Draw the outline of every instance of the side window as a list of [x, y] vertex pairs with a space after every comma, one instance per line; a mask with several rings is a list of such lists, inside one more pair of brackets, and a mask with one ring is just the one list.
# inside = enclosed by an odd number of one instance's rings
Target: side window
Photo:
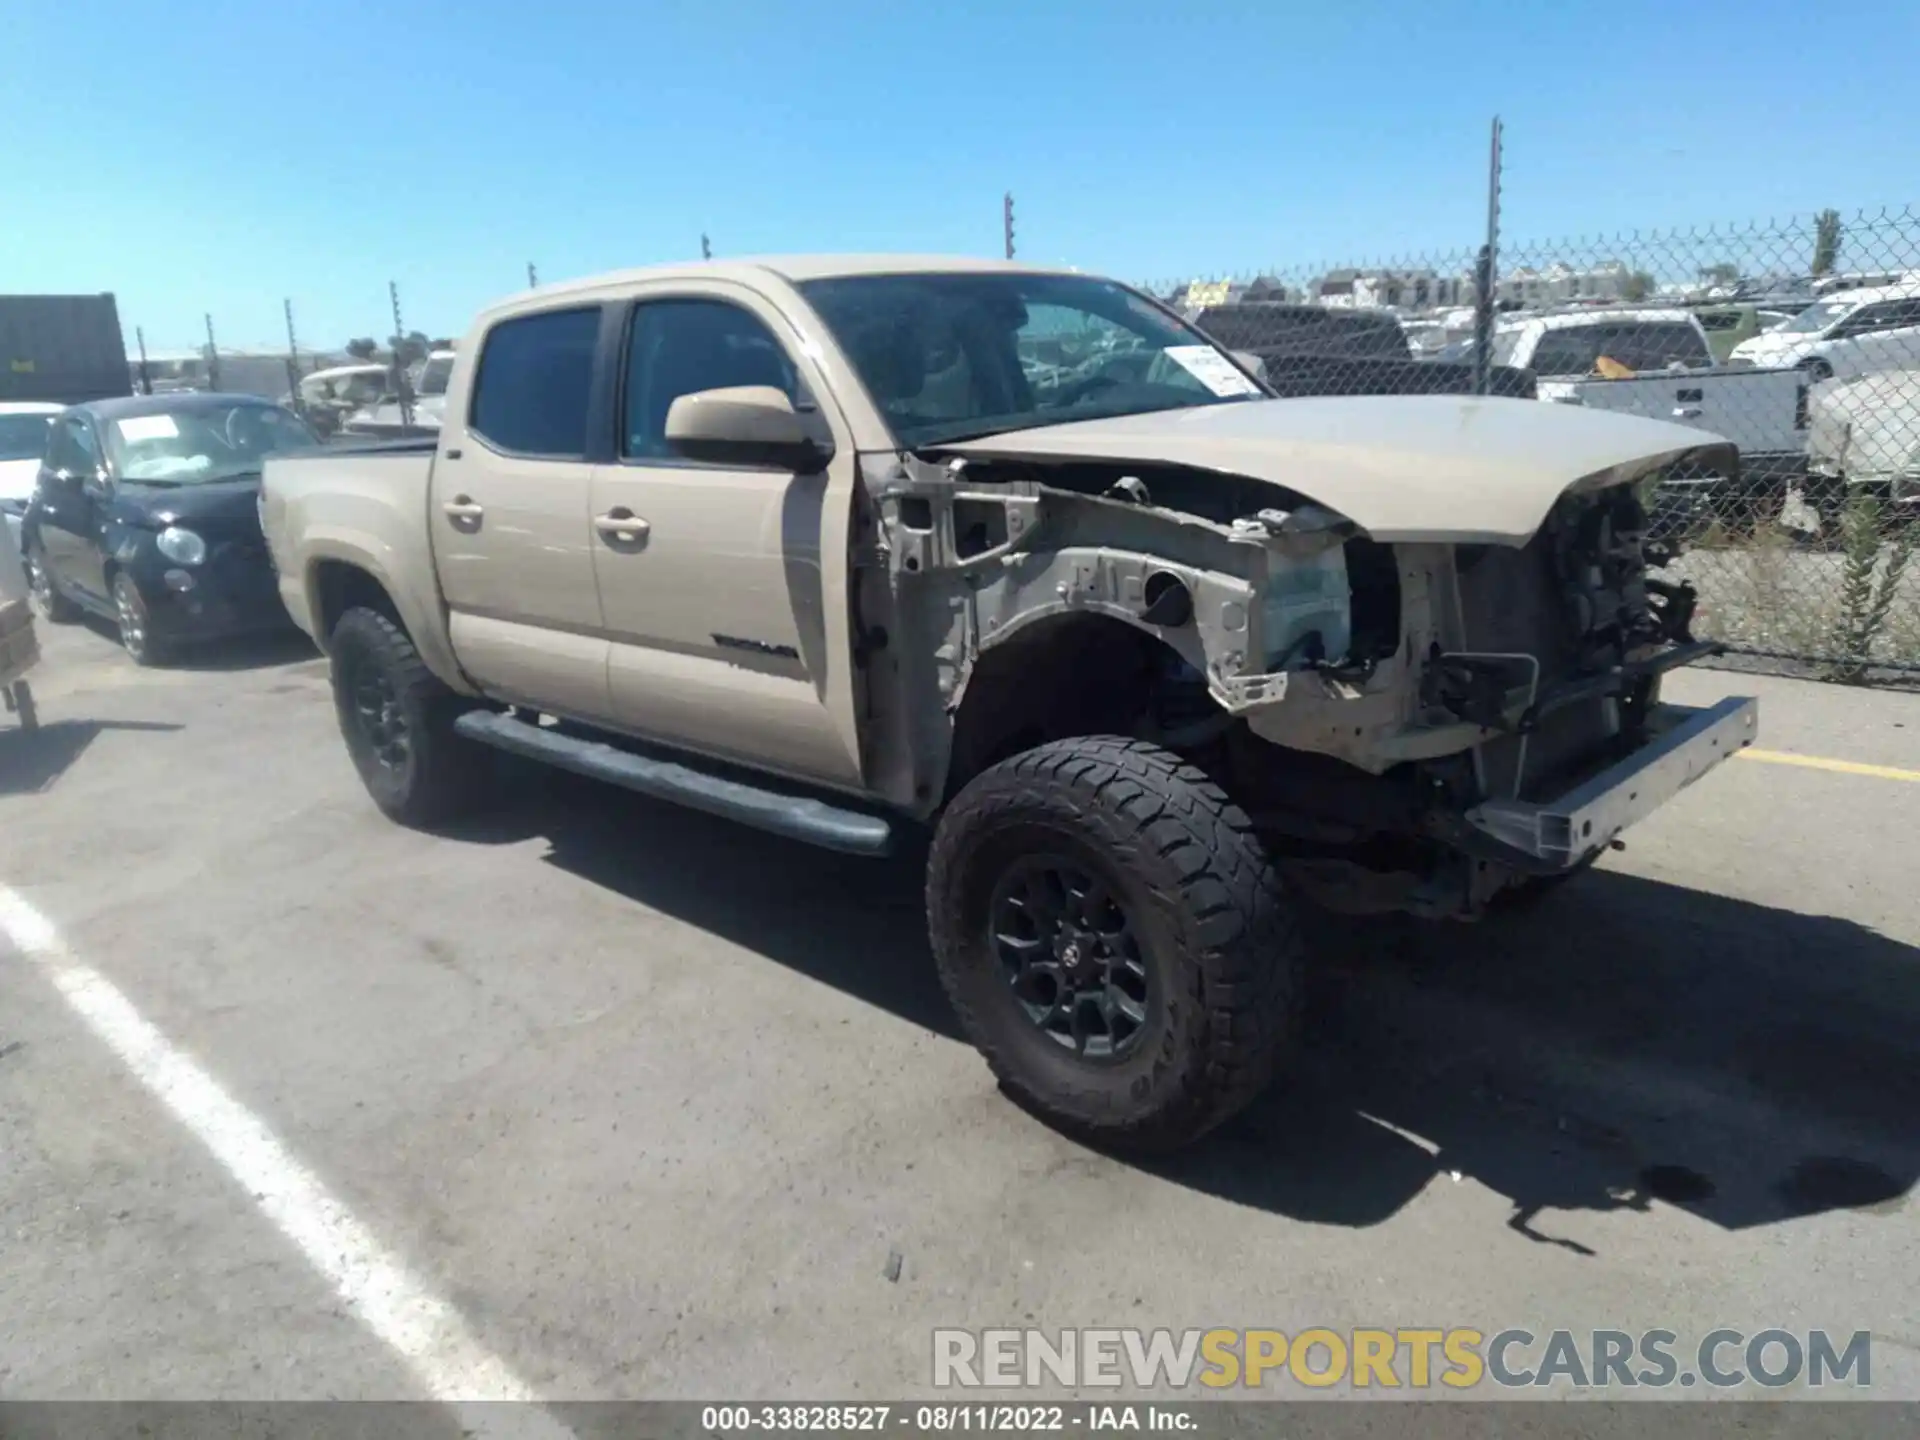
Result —
[[710, 389], [740, 386], [771, 386], [798, 400], [798, 376], [784, 349], [768, 328], [749, 312], [723, 300], [671, 299], [640, 303], [634, 315], [627, 347], [621, 455], [633, 459], [674, 458], [664, 435], [667, 412], [678, 396]]
[[63, 419], [51, 439], [47, 461], [51, 468], [81, 475], [91, 475], [100, 465], [97, 448], [90, 428], [82, 419], [71, 417]]
[[1878, 302], [1861, 307], [1840, 326], [1837, 338], [1861, 335], [1887, 328], [1892, 324], [1897, 307], [1897, 302]]
[[1535, 347], [1531, 368], [1538, 374], [1551, 376], [1584, 375], [1591, 372], [1605, 343], [1611, 336], [1606, 330], [1596, 327], [1567, 327], [1546, 331]]
[[601, 313], [597, 307], [534, 313], [503, 321], [488, 333], [481, 348], [468, 416], [468, 429], [495, 449], [520, 455], [556, 459], [582, 459], [586, 453], [587, 423], [594, 358]]

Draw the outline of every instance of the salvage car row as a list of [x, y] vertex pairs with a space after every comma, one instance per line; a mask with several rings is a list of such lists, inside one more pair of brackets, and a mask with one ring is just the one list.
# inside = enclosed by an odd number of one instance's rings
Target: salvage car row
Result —
[[[1592, 304], [1502, 313], [1495, 317], [1485, 391], [1674, 420], [1732, 440], [1739, 453], [1739, 474], [1676, 476], [1663, 496], [1669, 520], [1686, 511], [1743, 523], [1782, 521], [1790, 488], [1798, 488], [1823, 535], [1833, 532], [1849, 495], [1868, 494], [1908, 511], [1920, 498], [1920, 408], [1913, 399], [1920, 376], [1920, 271], [1826, 294], [1791, 312], [1769, 312], [1769, 328], [1735, 341], [1742, 328], [1758, 328], [1759, 307]], [[1263, 361], [1269, 380], [1285, 394], [1469, 393], [1476, 389], [1472, 335], [1429, 349], [1425, 332], [1439, 322], [1405, 320], [1387, 309], [1343, 309], [1252, 299], [1189, 311], [1210, 334]]]
[[928, 836], [927, 918], [938, 972], [961, 1025], [1010, 1093], [1063, 1130], [1108, 1145], [1157, 1150], [1188, 1143], [1243, 1107], [1291, 1054], [1304, 956], [1300, 906], [1457, 918], [1524, 901], [1582, 873], [1621, 833], [1756, 738], [1757, 702], [1736, 697], [1699, 710], [1662, 703], [1662, 676], [1714, 650], [1691, 635], [1692, 590], [1660, 579], [1638, 486], [1670, 469], [1730, 464], [1728, 443], [1700, 429], [1597, 408], [1444, 393], [1285, 398], [1260, 377], [1267, 368], [1126, 285], [1081, 274], [970, 260], [806, 256], [625, 272], [525, 293], [482, 313], [452, 360], [438, 432], [407, 442], [327, 448], [288, 410], [241, 396], [173, 395], [98, 402], [60, 414], [20, 531], [42, 614], [111, 616], [130, 655], [151, 664], [188, 638], [288, 616], [328, 655], [339, 731], [372, 802], [398, 822], [429, 827], [490, 801], [500, 752], [732, 818], [795, 841], [873, 857]]

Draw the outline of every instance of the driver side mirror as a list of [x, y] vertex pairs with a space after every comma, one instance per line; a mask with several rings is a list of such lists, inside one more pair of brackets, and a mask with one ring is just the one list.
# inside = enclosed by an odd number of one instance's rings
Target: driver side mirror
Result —
[[665, 419], [664, 438], [671, 449], [687, 458], [725, 464], [769, 466], [809, 473], [822, 469], [834, 454], [831, 443], [817, 440], [784, 392], [772, 386], [735, 386], [682, 394], [672, 402]]

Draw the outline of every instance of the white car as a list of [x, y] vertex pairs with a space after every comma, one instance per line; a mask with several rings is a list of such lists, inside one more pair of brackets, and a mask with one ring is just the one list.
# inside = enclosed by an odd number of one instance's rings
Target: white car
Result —
[[409, 371], [409, 383], [412, 389], [411, 425], [404, 419], [402, 407], [397, 399], [384, 400], [366, 406], [347, 416], [341, 427], [344, 434], [372, 438], [435, 433], [439, 429], [446, 401], [446, 391], [455, 355], [452, 350], [436, 350]]
[[17, 547], [20, 522], [34, 491], [54, 418], [66, 407], [59, 404], [43, 402], [0, 402], [0, 525], [4, 525], [9, 543]]
[[1795, 366], [1806, 370], [1813, 379], [1844, 378], [1882, 371], [1920, 367], [1920, 282], [1907, 281], [1897, 285], [1850, 290], [1812, 304], [1785, 325], [1742, 342], [1731, 351], [1730, 364], [1767, 367]]

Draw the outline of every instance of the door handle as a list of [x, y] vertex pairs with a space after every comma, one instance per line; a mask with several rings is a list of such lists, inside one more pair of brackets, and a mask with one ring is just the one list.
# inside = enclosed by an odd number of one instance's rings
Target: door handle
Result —
[[650, 522], [635, 515], [625, 507], [616, 507], [605, 514], [595, 517], [593, 525], [602, 538], [615, 543], [632, 545], [644, 541], [650, 532]]
[[443, 504], [443, 512], [457, 524], [462, 523], [478, 523], [484, 515], [484, 506], [472, 501], [469, 496], [462, 494]]
[[1672, 417], [1678, 419], [1693, 419], [1700, 418], [1703, 412], [1701, 407], [1695, 406], [1676, 406], [1672, 412]]

